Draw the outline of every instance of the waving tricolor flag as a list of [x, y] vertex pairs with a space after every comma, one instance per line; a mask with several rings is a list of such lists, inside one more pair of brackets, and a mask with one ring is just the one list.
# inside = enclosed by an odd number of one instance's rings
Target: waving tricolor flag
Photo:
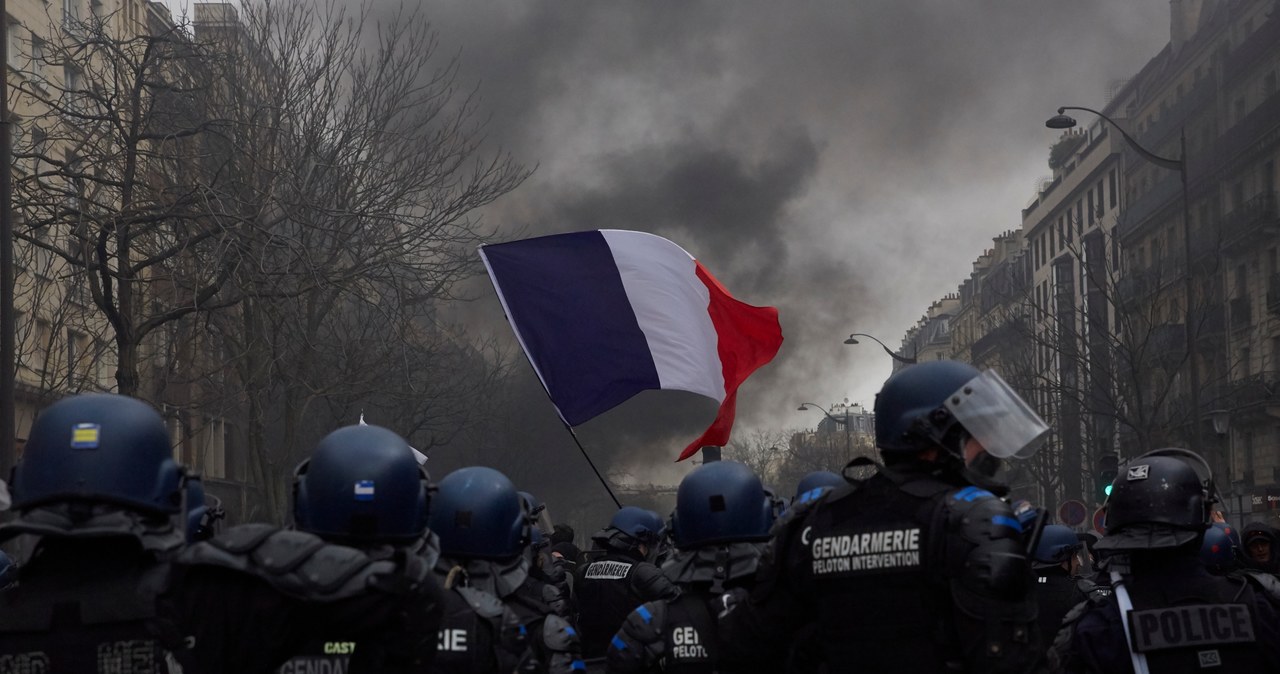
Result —
[[727, 444], [734, 418], [737, 388], [752, 372], [772, 360], [783, 342], [776, 308], [756, 307], [737, 301], [696, 259], [670, 240], [638, 231], [601, 230], [548, 236], [480, 247], [480, 254], [517, 337], [563, 421], [570, 426], [581, 424], [647, 389], [682, 390], [705, 395], [722, 403], [712, 425], [683, 451], [678, 459], [688, 458], [702, 446]]

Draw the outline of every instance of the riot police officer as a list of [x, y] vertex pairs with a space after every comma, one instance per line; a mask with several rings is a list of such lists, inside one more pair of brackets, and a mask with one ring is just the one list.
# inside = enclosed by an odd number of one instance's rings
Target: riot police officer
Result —
[[794, 634], [815, 624], [821, 659], [832, 670], [854, 669], [861, 672], [1024, 671], [1040, 656], [1034, 594], [1019, 521], [998, 494], [1008, 491], [990, 477], [1001, 459], [1034, 451], [1049, 429], [995, 373], [952, 361], [930, 361], [902, 369], [887, 380], [875, 401], [876, 441], [886, 464], [866, 480], [830, 491], [813, 501], [797, 504], [778, 525], [758, 582], [748, 598], [739, 600], [720, 622], [725, 670], [778, 671]]
[[1036, 589], [1041, 633], [1047, 642], [1058, 631], [1065, 615], [1078, 604], [1089, 599], [1090, 595], [1099, 593], [1093, 582], [1079, 577], [1080, 560], [1079, 556], [1084, 544], [1070, 528], [1062, 525], [1047, 525], [1043, 530], [1036, 548], [1032, 555], [1032, 565], [1036, 575]]
[[707, 462], [685, 477], [678, 488], [677, 505], [672, 521], [672, 532], [677, 551], [662, 571], [682, 590], [678, 598], [644, 603], [630, 614], [608, 648], [608, 671], [622, 673], [645, 672], [715, 672], [720, 648], [716, 622], [720, 609], [716, 601], [727, 589], [751, 587], [773, 520], [771, 505], [758, 477], [746, 465], [731, 461]]
[[1115, 591], [1105, 601], [1083, 604], [1068, 615], [1048, 655], [1053, 671], [1078, 672], [1247, 672], [1280, 671], [1280, 600], [1246, 575], [1215, 576], [1208, 572], [1198, 558], [1202, 538], [1211, 521], [1210, 506], [1217, 499], [1210, 469], [1198, 456], [1182, 449], [1164, 449], [1136, 457], [1121, 467], [1105, 506], [1107, 534], [1096, 546]]
[[679, 591], [652, 562], [666, 534], [661, 518], [655, 512], [628, 505], [618, 510], [611, 519], [609, 526], [592, 536], [596, 555], [590, 563], [580, 566], [574, 584], [584, 656], [588, 658], [603, 657], [610, 641], [630, 612], [645, 602], [675, 598]]
[[525, 552], [530, 561], [529, 570], [530, 580], [540, 591], [539, 603], [547, 605], [556, 615], [566, 619], [572, 619], [571, 586], [568, 572], [563, 564], [558, 563], [550, 552], [551, 543], [549, 537], [554, 530], [545, 504], [529, 492], [521, 491], [519, 493], [528, 518], [531, 522], [530, 539]]
[[514, 486], [503, 473], [488, 467], [467, 467], [452, 472], [439, 482], [430, 517], [430, 528], [440, 537], [441, 555], [435, 569], [445, 588], [445, 612], [441, 625], [437, 655], [429, 671], [474, 674], [514, 671], [569, 672], [582, 666], [577, 631], [543, 602], [543, 586], [530, 580], [530, 557], [524, 553], [530, 541], [531, 520]]
[[225, 516], [225, 512], [217, 498], [207, 495], [204, 490], [203, 481], [199, 476], [194, 474], [187, 477], [185, 500], [187, 516], [187, 535], [190, 542], [202, 541], [214, 537], [221, 529], [221, 523]]
[[[335, 430], [320, 441], [311, 457], [300, 463], [294, 471], [293, 512], [295, 529], [317, 535], [325, 540], [357, 548], [376, 560], [392, 560], [431, 570], [439, 557], [438, 539], [427, 529], [429, 506], [429, 476], [417, 461], [407, 441], [389, 429], [370, 425], [354, 425]], [[428, 577], [420, 604], [415, 607], [414, 633], [363, 641], [316, 639], [280, 669], [280, 674], [315, 671], [386, 673], [392, 664], [413, 671], [422, 671], [435, 653], [441, 610], [441, 596], [433, 575]]]
[[[174, 461], [166, 424], [154, 409], [139, 400], [111, 394], [84, 394], [61, 400], [43, 411], [34, 424], [12, 484], [17, 520], [0, 528], [0, 539], [24, 533], [36, 537], [30, 560], [24, 566], [20, 584], [0, 594], [0, 659], [17, 671], [64, 672], [271, 672], [315, 634], [331, 634], [353, 638], [382, 633], [412, 632], [416, 626], [402, 622], [404, 598], [412, 595], [420, 578], [394, 564], [371, 560], [357, 549], [328, 545], [312, 535], [261, 525], [238, 528], [183, 551], [188, 523], [183, 502], [185, 470]], [[195, 556], [173, 563], [176, 554]]]

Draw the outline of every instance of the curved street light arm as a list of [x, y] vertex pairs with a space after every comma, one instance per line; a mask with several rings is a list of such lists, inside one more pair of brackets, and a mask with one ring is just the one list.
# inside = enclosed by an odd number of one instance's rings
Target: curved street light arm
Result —
[[[815, 403], [807, 402], [799, 404], [798, 411], [807, 411], [807, 406], [811, 406], [824, 414], [825, 417], [835, 422], [843, 425], [847, 424], [847, 420], [834, 416], [825, 408]], [[848, 414], [846, 410], [846, 417]]]
[[871, 335], [863, 333], [852, 333], [845, 344], [857, 344], [855, 337], [865, 337], [872, 340], [882, 347], [882, 348], [889, 356], [895, 360], [905, 364], [916, 364], [918, 360], [914, 357], [906, 357], [899, 355], [877, 338]]
[[1184, 159], [1172, 159], [1158, 156], [1143, 147], [1120, 126], [1117, 122], [1101, 112], [1089, 108], [1077, 106], [1063, 106], [1058, 108], [1058, 114], [1062, 114], [1067, 110], [1077, 110], [1095, 114], [1115, 128], [1129, 145], [1146, 160], [1152, 163], [1171, 170], [1182, 170], [1184, 163]]

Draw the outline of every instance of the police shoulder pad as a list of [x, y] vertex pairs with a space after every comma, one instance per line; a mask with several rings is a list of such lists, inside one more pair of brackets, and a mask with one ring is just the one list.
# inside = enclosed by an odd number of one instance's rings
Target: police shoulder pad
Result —
[[284, 594], [308, 601], [334, 601], [367, 592], [373, 585], [370, 581], [375, 575], [393, 570], [390, 562], [375, 562], [361, 550], [328, 543], [309, 533], [283, 530], [269, 525], [255, 524], [235, 527], [210, 540], [192, 545], [180, 556], [178, 563], [188, 567], [212, 566], [240, 572], [263, 580]]
[[543, 621], [542, 637], [545, 647], [554, 652], [573, 652], [579, 649], [580, 640], [576, 631], [564, 618], [554, 615], [549, 615]]
[[1275, 575], [1252, 569], [1241, 569], [1238, 573], [1244, 576], [1247, 580], [1252, 582], [1255, 587], [1262, 590], [1274, 601], [1280, 602], [1280, 580]]
[[496, 618], [503, 615], [505, 608], [504, 604], [497, 597], [476, 588], [460, 586], [453, 588], [462, 597], [476, 614], [488, 619]]

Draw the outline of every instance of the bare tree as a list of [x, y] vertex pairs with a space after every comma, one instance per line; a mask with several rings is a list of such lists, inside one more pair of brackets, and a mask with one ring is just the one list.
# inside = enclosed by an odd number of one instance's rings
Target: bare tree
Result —
[[473, 92], [457, 88], [457, 60], [439, 61], [434, 34], [425, 18], [411, 12], [375, 26], [364, 9], [351, 16], [336, 8], [292, 0], [251, 5], [237, 25], [195, 35], [220, 47], [218, 117], [229, 121], [215, 139], [222, 148], [207, 153], [221, 171], [238, 177], [227, 212], [240, 224], [242, 261], [231, 278], [241, 301], [210, 322], [227, 375], [223, 390], [232, 417], [243, 420], [242, 442], [251, 458], [253, 477], [266, 491], [268, 513], [279, 518], [287, 501], [288, 472], [320, 436], [340, 424], [353, 423], [361, 412], [407, 436], [425, 450], [487, 420], [488, 401], [507, 364], [502, 354], [440, 319], [441, 304], [459, 299], [456, 286], [481, 270], [474, 248], [495, 236], [476, 216], [478, 210], [519, 185], [529, 172], [505, 154], [485, 152], [483, 125]]

